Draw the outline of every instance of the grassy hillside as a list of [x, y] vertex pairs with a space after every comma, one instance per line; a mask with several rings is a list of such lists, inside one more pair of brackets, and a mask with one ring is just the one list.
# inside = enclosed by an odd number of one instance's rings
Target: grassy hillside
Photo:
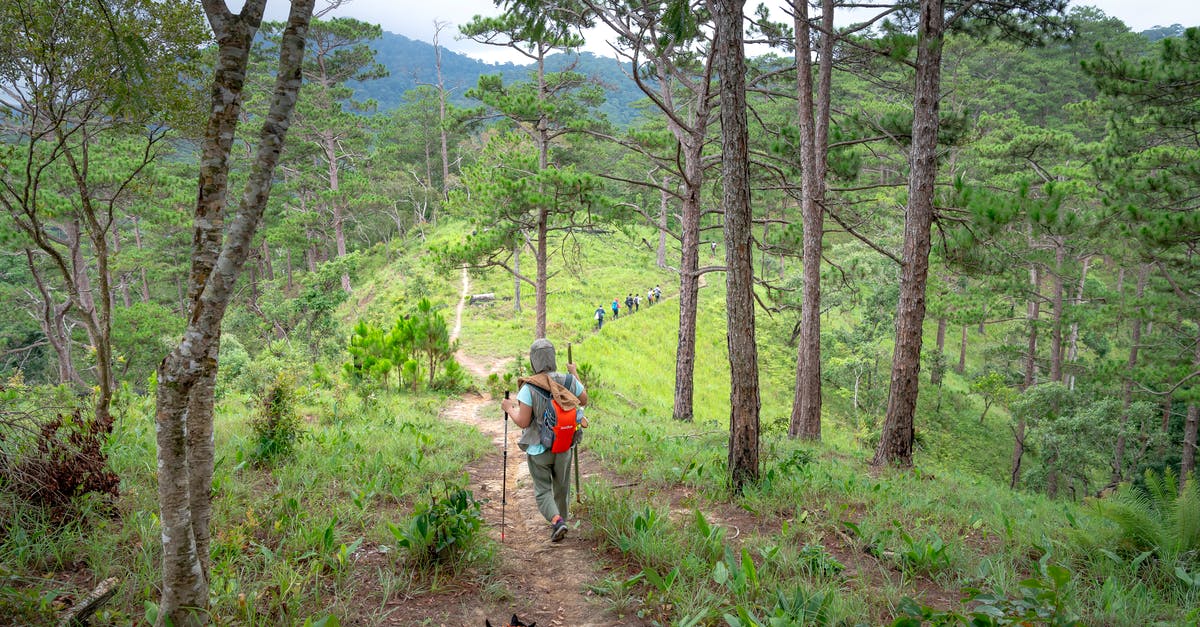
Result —
[[[550, 340], [573, 343], [576, 362], [590, 366], [589, 392], [594, 399], [588, 445], [611, 479], [585, 485], [587, 514], [623, 566], [599, 587], [617, 613], [674, 624], [711, 624], [742, 609], [761, 620], [801, 603], [813, 611], [797, 624], [884, 624], [907, 614], [978, 611], [1017, 615], [1028, 605], [1035, 624], [1076, 616], [1088, 624], [1183, 624], [1195, 619], [1197, 592], [1166, 582], [1161, 590], [1129, 578], [1131, 556], [1116, 549], [1100, 560], [1081, 537], [1109, 538], [1114, 530], [1092, 509], [1006, 488], [1012, 445], [1008, 413], [994, 406], [981, 424], [982, 400], [968, 392], [968, 381], [951, 371], [939, 391], [925, 376], [918, 411], [917, 469], [910, 472], [877, 471], [868, 467], [877, 416], [856, 416], [846, 397], [826, 392], [822, 445], [802, 445], [785, 438], [794, 381], [795, 350], [784, 342], [793, 320], [759, 314], [763, 483], [740, 498], [730, 499], [724, 487], [728, 406], [723, 307], [723, 275], [711, 274], [701, 292], [697, 342], [696, 421], [688, 425], [671, 420], [678, 301], [674, 279], [654, 272], [650, 252], [612, 235], [582, 238], [578, 275], [559, 263], [549, 299]], [[521, 355], [527, 350], [533, 312], [512, 313], [510, 300], [472, 308], [464, 323], [464, 348], [480, 354]], [[664, 303], [591, 329], [594, 306], [648, 282], [649, 275], [664, 285]], [[473, 291], [512, 295], [512, 278], [491, 271], [475, 278]], [[742, 548], [756, 564], [758, 580], [751, 590], [724, 578], [743, 564]], [[1003, 329], [992, 328], [987, 336], [971, 335], [972, 351]], [[828, 316], [826, 327], [847, 326], [847, 318]], [[935, 344], [936, 322], [928, 322], [926, 344]], [[835, 346], [826, 350], [826, 361], [840, 358]], [[890, 356], [890, 344], [878, 348]]]
[[[625, 235], [582, 235], [552, 262], [548, 331], [563, 364], [569, 341], [593, 400], [583, 454], [584, 504], [573, 512], [598, 575], [574, 593], [602, 625], [822, 625], [955, 624], [955, 616], [981, 612], [978, 624], [1195, 625], [1200, 588], [1163, 569], [1166, 547], [1098, 515], [1099, 509], [1008, 490], [1004, 481], [1011, 447], [1006, 415], [994, 409], [980, 426], [981, 403], [952, 372], [941, 390], [926, 386], [919, 407], [917, 469], [903, 472], [868, 467], [875, 415], [853, 409], [843, 381], [827, 381], [822, 444], [802, 444], [785, 438], [794, 381], [795, 350], [785, 343], [793, 322], [786, 314], [758, 316], [762, 386], [761, 482], [735, 498], [725, 490], [728, 404], [722, 274], [709, 274], [700, 292], [694, 423], [671, 420], [678, 307], [674, 274], [654, 267], [653, 253]], [[478, 484], [479, 461], [498, 459], [497, 445], [477, 430], [444, 417], [485, 381], [456, 390], [400, 392], [341, 379], [342, 353], [315, 364], [303, 348], [276, 343], [256, 354], [223, 363], [214, 500], [211, 617], [216, 624], [277, 625], [336, 617], [348, 624], [446, 624], [446, 598], [465, 599], [494, 619], [512, 607], [550, 623], [520, 584], [526, 576], [489, 530], [469, 530], [470, 515], [462, 514], [453, 559], [431, 564], [401, 542], [428, 503], [445, 502], [456, 487]], [[159, 553], [151, 398], [125, 391], [117, 405], [117, 429], [107, 450], [123, 483], [115, 507], [85, 498], [61, 511], [37, 510], [5, 495], [0, 511], [0, 624], [52, 624], [60, 612], [107, 576], [121, 577], [119, 592], [93, 624], [126, 625], [154, 619]], [[427, 296], [451, 324], [461, 285], [461, 271], [436, 267], [434, 249], [460, 232], [445, 224], [427, 240], [376, 248], [360, 264], [355, 293], [337, 312], [341, 346], [358, 319], [387, 325]], [[469, 293], [493, 292], [498, 300], [465, 308], [460, 346], [467, 356], [490, 363], [525, 355], [533, 335], [533, 289], [522, 290], [523, 311], [513, 312], [511, 276], [491, 270], [471, 272]], [[292, 383], [300, 434], [291, 456], [260, 464], [253, 421], [262, 415], [264, 391], [281, 376]], [[661, 284], [664, 302], [593, 328], [592, 312], [598, 305]], [[827, 318], [829, 329], [852, 326], [867, 310]], [[844, 356], [834, 343], [824, 356], [830, 363]], [[32, 389], [25, 400], [32, 408], [44, 400]]]

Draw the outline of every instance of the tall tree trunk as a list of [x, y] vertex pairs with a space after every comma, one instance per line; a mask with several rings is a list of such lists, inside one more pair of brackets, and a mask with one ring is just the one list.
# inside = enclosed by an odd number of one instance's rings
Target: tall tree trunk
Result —
[[[1119, 431], [1115, 446], [1112, 468], [1111, 483], [1119, 483], [1124, 477], [1124, 460], [1126, 444], [1126, 436], [1125, 432], [1129, 417], [1129, 411], [1133, 398], [1134, 372], [1137, 365], [1143, 326], [1143, 317], [1139, 314], [1135, 314], [1132, 324], [1131, 333], [1131, 344], [1126, 366], [1126, 375], [1123, 387], [1123, 409], [1119, 424]], [[1136, 306], [1140, 307], [1149, 273], [1149, 266], [1142, 263], [1139, 267], [1135, 294], [1140, 303]]]
[[258, 301], [259, 295], [259, 288], [258, 283], [261, 272], [256, 259], [256, 263], [250, 264], [248, 271], [248, 278], [247, 282], [249, 291], [248, 298], [248, 305], [250, 309], [259, 309]]
[[315, 273], [317, 270], [317, 266], [319, 259], [319, 255], [316, 243], [315, 234], [310, 230], [308, 232], [310, 244], [306, 250], [305, 259], [306, 265], [309, 273]]
[[[1180, 484], [1181, 490], [1186, 479], [1194, 473], [1197, 448], [1198, 425], [1200, 425], [1200, 403], [1192, 402], [1188, 404], [1185, 423], [1183, 447], [1181, 452], [1180, 475]], [[1200, 352], [1193, 363], [1200, 366]]]
[[[131, 307], [132, 303], [129, 282], [129, 273], [121, 273], [118, 279], [117, 291], [121, 294], [123, 306], [127, 309]], [[112, 228], [113, 239], [112, 240], [112, 255], [119, 257], [121, 250], [119, 231], [114, 221]]]
[[[1193, 400], [1188, 403], [1184, 427], [1184, 438], [1181, 452], [1180, 473], [1180, 490], [1189, 477], [1194, 473], [1197, 448], [1198, 425], [1200, 427], [1200, 402]], [[1197, 337], [1194, 343], [1194, 349], [1192, 365], [1194, 370], [1200, 370], [1200, 337]], [[1198, 326], [1200, 326], [1200, 320], [1197, 320]]]
[[62, 229], [69, 254], [71, 277], [67, 284], [72, 286], [69, 290], [76, 301], [75, 307], [88, 335], [88, 341], [94, 347], [98, 342], [98, 338], [94, 330], [95, 325], [90, 322], [95, 318], [96, 306], [88, 266], [83, 254], [82, 230], [78, 216], [73, 216], [62, 224]]
[[696, 346], [695, 340], [698, 308], [698, 293], [699, 283], [698, 264], [700, 239], [699, 232], [700, 194], [703, 177], [701, 162], [701, 138], [692, 138], [696, 143], [684, 146], [685, 160], [685, 190], [682, 204], [680, 286], [679, 302], [680, 314], [673, 411], [673, 419], [691, 422], [694, 416], [694, 377]]
[[1172, 395], [1168, 394], [1163, 400], [1162, 415], [1162, 420], [1160, 430], [1161, 443], [1157, 448], [1157, 452], [1161, 458], [1166, 452], [1167, 439], [1170, 433], [1170, 423], [1173, 411], [1173, 406], [1174, 400]]
[[755, 331], [753, 248], [753, 218], [751, 204], [745, 81], [746, 71], [742, 38], [743, 0], [710, 0], [715, 20], [717, 65], [720, 78], [722, 145], [722, 169], [727, 298], [727, 343], [731, 376], [730, 401], [731, 405], [728, 462], [732, 490], [739, 493], [758, 478], [759, 413], [760, 406]]
[[[791, 422], [787, 430], [788, 436], [821, 441], [821, 246], [824, 212], [821, 202], [823, 194], [823, 169], [817, 162], [823, 160], [823, 144], [817, 144], [818, 127], [825, 122], [816, 111], [817, 105], [812, 92], [811, 30], [809, 24], [809, 0], [797, 0], [792, 3], [796, 33], [796, 67], [797, 117], [799, 121], [800, 139], [800, 211], [804, 227], [802, 254], [803, 260], [803, 298], [800, 304], [800, 333], [797, 349], [796, 386], [793, 391]], [[828, 60], [822, 58], [822, 79], [824, 62]]]
[[[947, 316], [944, 314], [938, 317], [938, 324], [936, 338], [937, 357], [942, 360], [944, 356], [945, 341], [948, 322]], [[943, 368], [935, 368], [931, 373], [931, 384], [936, 385], [941, 385], [943, 374]]]
[[[548, 230], [549, 212], [548, 206], [538, 206], [537, 211], [537, 239], [535, 253], [536, 276], [535, 281], [535, 338], [545, 338], [547, 315], [546, 309], [547, 303]], [[539, 172], [546, 170], [549, 166], [549, 119], [544, 111], [539, 117], [536, 128], [535, 142], [538, 149], [538, 162]], [[539, 102], [544, 102], [550, 97], [545, 75], [545, 58], [543, 53], [539, 51], [536, 74]]]
[[37, 266], [31, 249], [25, 249], [27, 263], [40, 296], [36, 299], [39, 305], [39, 314], [38, 321], [42, 331], [55, 353], [57, 360], [58, 384], [71, 384], [81, 391], [91, 388], [78, 373], [71, 356], [71, 339], [66, 323], [66, 316], [73, 304], [70, 298], [57, 305], [45, 282]]
[[439, 38], [441, 30], [449, 23], [441, 22], [435, 22], [434, 46], [435, 50], [435, 64], [437, 76], [439, 109], [439, 127], [442, 173], [442, 188], [443, 200], [449, 200], [449, 188], [450, 164], [448, 146], [447, 113], [446, 109], [447, 103], [447, 96], [442, 69], [442, 56]]
[[1055, 382], [1063, 382], [1063, 325], [1064, 291], [1063, 268], [1065, 252], [1065, 247], [1061, 239], [1055, 238], [1054, 242], [1055, 250], [1055, 266], [1052, 275], [1052, 304], [1053, 308], [1051, 332], [1050, 379]]
[[670, 196], [665, 188], [670, 180], [669, 177], [664, 177], [663, 185], [664, 189], [660, 191], [660, 205], [658, 229], [658, 244], [656, 254], [656, 264], [658, 268], [663, 269], [667, 267], [666, 260], [667, 225], [669, 202]]
[[[706, 71], [704, 81], [700, 86], [700, 93], [694, 94], [689, 125], [680, 124], [678, 117], [668, 116], [667, 125], [678, 143], [683, 156], [683, 169], [680, 183], [682, 191], [680, 225], [681, 258], [680, 266], [679, 318], [673, 409], [673, 419], [691, 422], [694, 417], [694, 375], [696, 348], [695, 339], [698, 311], [700, 223], [700, 196], [704, 181], [703, 148], [712, 104], [709, 95], [709, 75]], [[667, 73], [666, 63], [658, 66], [659, 83], [663, 85], [661, 96], [667, 110], [675, 110], [671, 78]]]
[[[1078, 360], [1078, 348], [1079, 326], [1077, 321], [1071, 323], [1068, 345], [1066, 362], [1070, 364]], [[1083, 297], [1086, 279], [1091, 259], [1091, 256], [1086, 256], [1082, 261], [1081, 272], [1077, 290], [1072, 302], [1077, 306], [1083, 302]], [[1068, 390], [1074, 390], [1076, 378], [1073, 373], [1066, 376]]]
[[212, 388], [216, 376], [220, 325], [266, 205], [274, 173], [300, 85], [304, 43], [314, 0], [294, 0], [280, 46], [280, 62], [274, 93], [236, 219], [225, 237], [224, 220], [228, 182], [228, 158], [239, 115], [250, 45], [262, 17], [265, 0], [248, 0], [239, 15], [232, 14], [221, 0], [203, 0], [204, 8], [218, 40], [218, 59], [213, 81], [211, 113], [201, 149], [200, 191], [195, 209], [192, 266], [189, 282], [190, 312], [183, 338], [159, 365], [156, 415], [163, 566], [162, 595], [158, 625], [194, 626], [205, 623], [208, 597], [208, 529], [213, 461]]
[[[344, 227], [345, 216], [343, 203], [339, 197], [340, 184], [339, 177], [340, 173], [337, 155], [337, 147], [335, 138], [331, 134], [324, 139], [323, 149], [327, 160], [329, 183], [331, 198], [336, 253], [338, 258], [344, 257], [347, 253], [347, 248]], [[343, 272], [341, 276], [341, 287], [347, 294], [353, 290], [348, 272]]]
[[[144, 264], [139, 264], [140, 268], [141, 288], [141, 299], [144, 304], [150, 302], [149, 284], [147, 277], [147, 272]], [[140, 252], [143, 248], [140, 230], [139, 219], [136, 215], [132, 217], [134, 229], [135, 245]]]
[[272, 251], [266, 239], [264, 238], [261, 246], [260, 259], [262, 262], [265, 279], [269, 281], [274, 281], [275, 277], [272, 260]]
[[959, 358], [956, 371], [960, 376], [965, 373], [968, 339], [968, 331], [969, 325], [963, 323], [961, 333]]
[[[1033, 386], [1036, 382], [1037, 326], [1040, 315], [1040, 270], [1035, 264], [1030, 269], [1030, 295], [1027, 306], [1028, 337], [1023, 380], [1021, 387], [1022, 392]], [[1025, 445], [1027, 424], [1023, 415], [1013, 429], [1014, 435], [1014, 446], [1010, 474], [1010, 488], [1015, 489], [1020, 479], [1020, 471]]]
[[546, 337], [547, 315], [548, 248], [548, 222], [549, 212], [547, 207], [540, 207], [538, 211], [537, 230], [537, 238], [535, 298], [535, 339]]
[[925, 295], [928, 269], [937, 163], [938, 106], [944, 17], [942, 0], [921, 0], [909, 184], [909, 198], [905, 222], [899, 301], [897, 309], [895, 343], [887, 412], [880, 439], [873, 461], [875, 465], [911, 466], [915, 408], [918, 396], [921, 341], [926, 304]]
[[1023, 380], [1022, 391], [1026, 390], [1037, 383], [1037, 366], [1036, 359], [1037, 355], [1038, 323], [1040, 316], [1040, 289], [1041, 277], [1040, 268], [1035, 265], [1030, 268], [1030, 298], [1027, 305], [1028, 337]]
[[91, 205], [91, 194], [70, 150], [65, 150], [64, 154], [76, 174], [76, 180], [81, 192], [82, 209], [79, 213], [88, 224], [87, 230], [96, 262], [97, 287], [93, 289], [88, 265], [82, 254], [83, 230], [80, 225], [81, 217], [77, 214], [64, 224], [70, 249], [72, 280], [67, 284], [72, 285], [72, 296], [75, 300], [75, 308], [84, 327], [95, 355], [96, 375], [96, 396], [94, 400], [95, 419], [106, 431], [111, 430], [110, 404], [115, 385], [111, 348], [111, 312], [112, 294], [110, 280], [107, 227], [99, 223], [97, 208]]
[[759, 274], [759, 280], [765, 281], [769, 266], [769, 241], [770, 227], [772, 215], [771, 208], [768, 206], [765, 210], [762, 222], [761, 243], [760, 248], [761, 252], [758, 270]]

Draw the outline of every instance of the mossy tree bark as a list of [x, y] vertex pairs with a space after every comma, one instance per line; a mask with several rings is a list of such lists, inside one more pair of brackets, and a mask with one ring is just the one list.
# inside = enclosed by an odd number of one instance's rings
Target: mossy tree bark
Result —
[[202, 145], [198, 200], [194, 214], [192, 266], [189, 281], [189, 319], [182, 339], [159, 365], [156, 413], [163, 578], [158, 625], [196, 625], [205, 623], [208, 594], [208, 532], [213, 464], [212, 392], [216, 374], [221, 322], [239, 276], [253, 245], [253, 238], [266, 206], [274, 173], [299, 90], [305, 39], [315, 0], [294, 0], [280, 47], [279, 69], [271, 103], [259, 140], [258, 151], [242, 195], [238, 213], [227, 234], [223, 228], [228, 186], [229, 153], [240, 112], [250, 46], [261, 21], [266, 0], [249, 0], [238, 15], [230, 12], [223, 0], [204, 0], [203, 4], [218, 42], [218, 59], [212, 87], [212, 106]]

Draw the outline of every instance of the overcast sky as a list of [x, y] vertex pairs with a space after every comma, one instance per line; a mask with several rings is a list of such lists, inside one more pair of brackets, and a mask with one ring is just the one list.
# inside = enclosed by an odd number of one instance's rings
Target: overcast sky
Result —
[[[331, 15], [351, 16], [364, 21], [381, 24], [384, 30], [403, 35], [410, 38], [430, 42], [433, 38], [435, 21], [446, 22], [450, 25], [442, 31], [441, 44], [446, 48], [491, 62], [514, 61], [524, 63], [524, 59], [514, 52], [465, 40], [459, 40], [458, 25], [468, 22], [475, 14], [494, 15], [499, 12], [492, 0], [350, 0]], [[1154, 26], [1179, 23], [1185, 26], [1200, 26], [1200, 0], [1071, 0], [1071, 5], [1095, 5], [1107, 14], [1119, 18], [1137, 32]], [[285, 0], [268, 0], [268, 19], [285, 20], [289, 3]], [[590, 36], [586, 49], [609, 57], [611, 51], [603, 41], [604, 34]], [[241, 4], [236, 0], [231, 0], [230, 5]], [[318, 10], [323, 2], [318, 0]], [[767, 6], [778, 4], [770, 1]], [[748, 6], [757, 4], [749, 1]]]

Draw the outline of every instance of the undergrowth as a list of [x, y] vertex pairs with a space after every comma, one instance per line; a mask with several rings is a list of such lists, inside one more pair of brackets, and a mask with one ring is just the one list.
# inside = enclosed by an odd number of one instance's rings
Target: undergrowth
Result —
[[[607, 476], [584, 481], [585, 507], [597, 540], [620, 556], [592, 588], [618, 622], [684, 625], [864, 625], [901, 624], [1009, 624], [1196, 624], [1200, 597], [1194, 533], [1195, 490], [1173, 497], [1164, 478], [1149, 496], [1127, 487], [1111, 500], [1085, 507], [1007, 488], [1008, 414], [1000, 407], [984, 412], [964, 377], [948, 371], [942, 386], [923, 389], [918, 410], [917, 470], [877, 470], [867, 467], [880, 416], [871, 409], [877, 398], [847, 394], [842, 380], [826, 395], [821, 444], [798, 443], [786, 437], [794, 383], [794, 349], [786, 342], [790, 324], [783, 316], [760, 318], [761, 413], [760, 480], [737, 497], [727, 493], [728, 407], [723, 291], [714, 274], [700, 291], [693, 414], [688, 422], [672, 420], [678, 313], [677, 280], [621, 234], [581, 235], [578, 263], [553, 266], [548, 335], [559, 348], [560, 367], [569, 341], [591, 400], [586, 451]], [[487, 595], [507, 594], [487, 582], [496, 554], [480, 532], [479, 505], [461, 486], [463, 467], [492, 446], [477, 430], [437, 418], [445, 396], [384, 390], [359, 395], [321, 364], [296, 380], [293, 451], [268, 468], [254, 465], [261, 439], [246, 424], [255, 411], [255, 393], [284, 367], [305, 362], [282, 343], [270, 343], [219, 386], [211, 580], [212, 617], [220, 622], [261, 625], [303, 623], [306, 617], [343, 614], [379, 623], [389, 613], [384, 603], [365, 612], [356, 598], [378, 588], [386, 599], [420, 595], [447, 585], [475, 585]], [[122, 485], [115, 519], [90, 499], [72, 499], [75, 514], [63, 525], [3, 494], [0, 504], [0, 614], [28, 623], [44, 622], [89, 583], [114, 575], [123, 579], [116, 599], [96, 618], [101, 625], [140, 622], [153, 614], [159, 559], [152, 396], [126, 396], [105, 449]], [[473, 270], [471, 293], [493, 292], [498, 300], [466, 308], [461, 345], [469, 355], [514, 359], [486, 387], [495, 395], [513, 388], [532, 335], [532, 293], [522, 294], [524, 309], [515, 313], [510, 275]], [[431, 258], [412, 255], [374, 262], [387, 270], [362, 282], [361, 295], [338, 310], [345, 327], [362, 318], [379, 324], [422, 297], [454, 304], [461, 274], [434, 269]], [[665, 300], [594, 328], [591, 313], [598, 305], [659, 283]], [[851, 332], [859, 320], [849, 315], [829, 322], [831, 332]], [[430, 233], [430, 245], [456, 232]], [[87, 573], [86, 583], [69, 578], [69, 573]]]
[[[256, 413], [252, 399], [231, 391], [218, 405], [216, 414], [217, 462], [214, 477], [210, 588], [211, 617], [214, 622], [253, 625], [301, 624], [309, 617], [339, 616], [378, 621], [387, 609], [381, 604], [364, 617], [364, 608], [353, 600], [373, 580], [394, 595], [426, 585], [411, 577], [386, 523], [403, 519], [430, 484], [459, 479], [467, 462], [491, 448], [489, 440], [469, 427], [437, 418], [445, 398], [435, 395], [383, 395], [365, 404], [352, 394], [335, 402], [322, 390], [297, 385], [294, 405], [305, 435], [294, 440], [291, 457], [278, 457], [270, 470], [249, 464], [261, 445], [244, 417]], [[124, 404], [107, 450], [123, 485], [117, 520], [88, 500], [75, 500], [68, 524], [57, 524], [40, 510], [25, 508], [0, 493], [0, 615], [30, 625], [52, 623], [64, 606], [90, 591], [90, 584], [114, 575], [122, 579], [116, 597], [97, 614], [92, 624], [138, 624], [156, 613], [160, 542], [157, 512], [152, 398], [138, 397]], [[483, 549], [459, 576], [486, 576], [492, 556]], [[370, 562], [371, 554], [385, 557], [381, 563]]]

